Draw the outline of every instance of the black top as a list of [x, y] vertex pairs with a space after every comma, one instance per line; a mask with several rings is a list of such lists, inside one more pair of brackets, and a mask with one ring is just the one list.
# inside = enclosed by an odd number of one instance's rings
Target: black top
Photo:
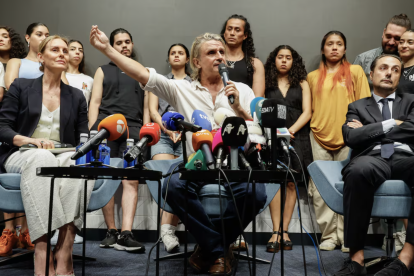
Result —
[[401, 75], [400, 81], [397, 90], [397, 94], [406, 93], [414, 94], [414, 66], [410, 66], [410, 67], [405, 68], [402, 74]]
[[[302, 89], [300, 85], [294, 87], [290, 87], [287, 92], [286, 97], [283, 96], [279, 88], [271, 88], [265, 90], [265, 97], [268, 98], [277, 99], [281, 104], [286, 105], [287, 109], [286, 120], [286, 127], [289, 128], [295, 123], [302, 113]], [[290, 144], [294, 147], [300, 158], [305, 172], [307, 172], [307, 166], [313, 162], [313, 158], [312, 153], [310, 142], [310, 124], [308, 121], [299, 131], [294, 134], [295, 139], [291, 139]], [[291, 158], [292, 166], [293, 169], [299, 172], [301, 171], [300, 165], [298, 162], [297, 158]]]
[[234, 62], [227, 62], [228, 66], [229, 75], [229, 79], [232, 81], [244, 83], [245, 84], [252, 88], [253, 80], [253, 79], [248, 77], [248, 73], [249, 67], [248, 69], [247, 64], [245, 58], [242, 59], [242, 60], [235, 62], [233, 67], [232, 69], [231, 64]]
[[128, 126], [136, 126], [141, 127], [143, 124], [144, 94], [145, 93], [141, 88], [138, 82], [127, 75], [123, 72], [111, 61], [108, 65], [100, 66], [104, 74], [102, 101], [99, 110], [98, 120], [102, 120], [108, 116], [118, 113], [123, 114], [127, 121]]
[[[0, 149], [0, 173], [5, 173], [6, 171], [3, 165], [6, 159], [20, 148], [13, 145], [13, 140], [14, 136], [19, 135], [30, 137], [32, 136], [38, 124], [42, 111], [42, 80], [43, 76], [36, 79], [28, 79], [18, 78], [14, 80], [8, 92], [4, 97], [3, 102], [4, 103], [0, 111], [0, 142], [2, 142]], [[81, 90], [65, 84], [61, 81], [60, 108], [60, 141], [67, 144], [78, 145], [81, 133], [89, 133], [88, 127], [87, 108], [86, 100]]]

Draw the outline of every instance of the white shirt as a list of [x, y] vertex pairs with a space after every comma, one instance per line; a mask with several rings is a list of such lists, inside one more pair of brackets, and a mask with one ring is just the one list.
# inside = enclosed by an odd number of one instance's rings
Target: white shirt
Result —
[[[142, 89], [153, 93], [157, 96], [165, 100], [178, 112], [183, 115], [187, 122], [191, 122], [192, 114], [194, 110], [200, 110], [206, 113], [213, 125], [213, 129], [216, 128], [214, 121], [214, 113], [217, 109], [222, 107], [234, 112], [230, 106], [224, 92], [224, 87], [220, 90], [216, 97], [215, 103], [213, 103], [213, 99], [208, 89], [202, 86], [199, 81], [194, 81], [190, 83], [186, 80], [182, 80], [168, 79], [158, 73], [152, 68], [148, 68], [150, 74], [149, 79], [145, 87], [141, 84]], [[242, 83], [234, 82], [236, 87], [239, 92], [239, 99], [241, 106], [246, 112], [250, 114], [250, 103], [255, 97], [252, 89], [248, 86]], [[192, 133], [187, 131], [187, 154], [189, 155], [194, 152], [192, 145]]]
[[0, 61], [0, 87], [2, 87], [6, 88], [4, 78], [5, 74], [3, 65]]
[[82, 73], [80, 74], [76, 74], [66, 73], [66, 77], [68, 81], [70, 86], [80, 89], [83, 93], [85, 97], [88, 106], [91, 97], [91, 93], [93, 84], [93, 78]]
[[60, 105], [56, 110], [51, 113], [42, 103], [42, 110], [40, 118], [37, 126], [31, 138], [44, 138], [52, 141], [58, 143], [60, 142]]

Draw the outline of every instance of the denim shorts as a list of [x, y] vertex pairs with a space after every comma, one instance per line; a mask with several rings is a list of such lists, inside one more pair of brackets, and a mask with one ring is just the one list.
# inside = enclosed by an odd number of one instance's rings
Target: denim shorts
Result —
[[168, 135], [163, 132], [162, 131], [161, 136], [159, 142], [151, 147], [151, 160], [155, 155], [160, 154], [169, 154], [177, 156], [180, 156], [182, 153], [182, 143], [183, 142], [179, 141], [176, 143], [173, 142]]

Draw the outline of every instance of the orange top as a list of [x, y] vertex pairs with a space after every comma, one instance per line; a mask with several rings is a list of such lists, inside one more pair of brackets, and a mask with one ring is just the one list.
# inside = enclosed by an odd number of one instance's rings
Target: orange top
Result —
[[353, 85], [353, 93], [349, 94], [345, 85], [345, 81], [338, 83], [332, 88], [334, 73], [327, 73], [322, 89], [322, 93], [317, 93], [317, 89], [319, 76], [319, 69], [315, 70], [308, 74], [307, 79], [310, 86], [312, 97], [312, 116], [310, 126], [315, 139], [321, 146], [327, 150], [337, 150], [343, 147], [344, 143], [342, 133], [342, 126], [345, 122], [349, 104], [359, 99], [372, 96], [370, 90], [367, 78], [361, 66], [357, 65], [350, 65]]

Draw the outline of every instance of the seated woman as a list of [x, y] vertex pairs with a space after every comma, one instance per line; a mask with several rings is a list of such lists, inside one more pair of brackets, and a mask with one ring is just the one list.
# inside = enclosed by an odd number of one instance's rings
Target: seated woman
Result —
[[[69, 152], [53, 155], [48, 149], [53, 149], [57, 143], [78, 144], [81, 133], [88, 133], [87, 108], [85, 97], [81, 91], [65, 84], [61, 80], [61, 74], [67, 69], [69, 57], [67, 40], [59, 36], [51, 36], [40, 42], [38, 57], [44, 75], [36, 79], [15, 79], [4, 99], [4, 103], [0, 112], [0, 169], [0, 173], [21, 173], [21, 191], [31, 239], [35, 246], [35, 275], [44, 275], [46, 258], [48, 218], [50, 183], [50, 178], [38, 177], [36, 173], [36, 167], [42, 167], [69, 166], [74, 163], [70, 158], [73, 153]], [[50, 256], [50, 261], [49, 275], [73, 275], [72, 251], [76, 228], [82, 227], [83, 217], [83, 181], [79, 179], [57, 179], [55, 183], [53, 205], [52, 230], [59, 229], [59, 239], [54, 251]], [[38, 149], [19, 151], [19, 147], [29, 144], [36, 145]], [[88, 182], [87, 193], [88, 203], [93, 187], [93, 182]], [[55, 258], [57, 262], [56, 270], [52, 262]]]

